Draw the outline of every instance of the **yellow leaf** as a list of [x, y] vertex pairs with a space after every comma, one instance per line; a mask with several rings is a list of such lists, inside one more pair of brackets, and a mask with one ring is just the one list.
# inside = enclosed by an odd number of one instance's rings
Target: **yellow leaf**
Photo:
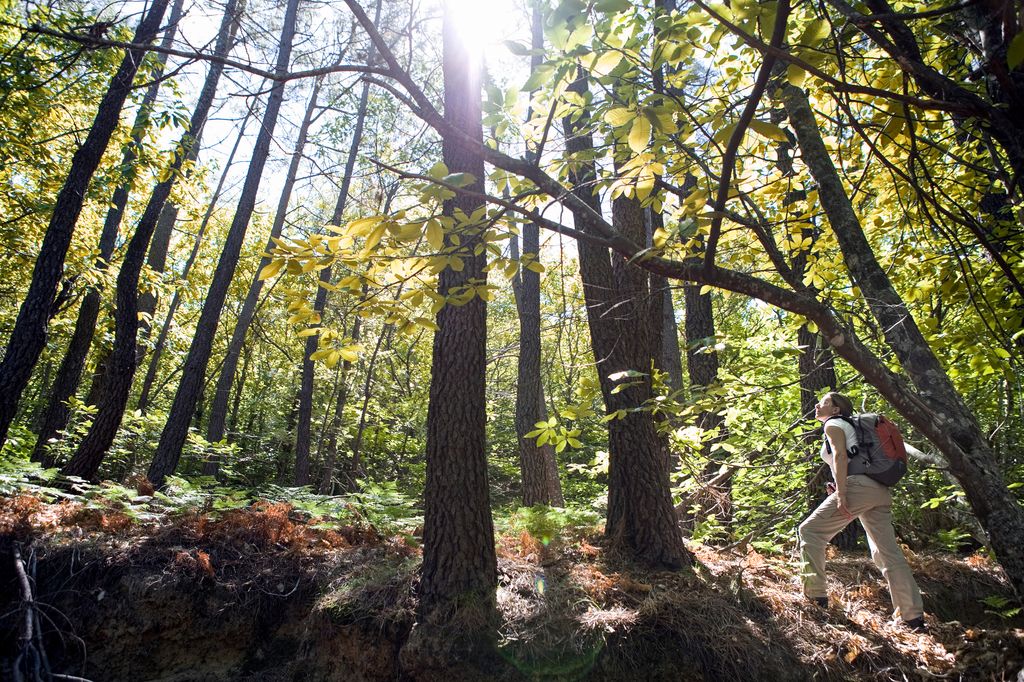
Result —
[[258, 279], [262, 281], [276, 276], [282, 269], [284, 267], [285, 261], [281, 260], [277, 260], [270, 263], [263, 268], [260, 273]]
[[623, 59], [623, 54], [615, 51], [610, 51], [601, 55], [594, 63], [591, 69], [597, 76], [605, 76], [610, 74], [620, 63]]
[[650, 121], [645, 117], [637, 117], [634, 121], [628, 137], [628, 143], [631, 150], [637, 153], [643, 152], [648, 146], [652, 127]]
[[432, 320], [425, 317], [417, 317], [413, 318], [412, 322], [422, 327], [435, 331], [439, 329], [438, 325]]
[[539, 274], [545, 272], [545, 267], [540, 262], [534, 261], [526, 265], [525, 268], [531, 271], [535, 272]]
[[407, 242], [417, 239], [421, 233], [422, 226], [417, 223], [410, 223], [399, 226], [395, 233], [396, 238], [400, 241]]
[[757, 120], [752, 120], [749, 125], [754, 131], [763, 136], [774, 141], [787, 142], [788, 138], [785, 131], [779, 126], [768, 122]]
[[382, 222], [375, 227], [370, 233], [366, 240], [363, 251], [368, 252], [375, 248], [380, 242], [386, 230], [387, 224]]
[[607, 112], [604, 117], [606, 122], [615, 127], [623, 126], [634, 118], [636, 114], [628, 109], [626, 108], [616, 108]]
[[297, 335], [299, 338], [313, 336], [320, 332], [320, 328], [308, 328], [298, 332]]
[[362, 236], [367, 234], [372, 228], [376, 224], [381, 221], [378, 216], [371, 216], [358, 219], [352, 221], [348, 224], [346, 232], [353, 236]]
[[464, 268], [464, 263], [463, 259], [457, 256], [453, 256], [450, 258], [449, 265], [453, 271], [457, 272], [461, 272]]
[[340, 352], [336, 350], [331, 350], [325, 359], [325, 364], [328, 368], [333, 369], [336, 365], [340, 358]]
[[358, 358], [358, 354], [362, 347], [358, 345], [354, 345], [345, 347], [339, 350], [340, 357], [344, 360], [350, 362], [355, 362]]
[[430, 247], [436, 251], [441, 249], [443, 247], [444, 239], [444, 234], [441, 225], [435, 220], [432, 219], [427, 222], [426, 229], [426, 238]]
[[786, 76], [789, 83], [795, 87], [802, 87], [807, 74], [802, 68], [794, 64], [790, 64], [787, 68]]

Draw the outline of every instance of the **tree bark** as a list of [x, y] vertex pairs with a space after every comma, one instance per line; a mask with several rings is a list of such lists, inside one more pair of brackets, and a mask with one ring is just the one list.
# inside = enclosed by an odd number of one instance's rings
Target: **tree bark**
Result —
[[[540, 274], [521, 266], [514, 282], [514, 289], [520, 326], [515, 424], [518, 439], [522, 480], [522, 501], [524, 506], [545, 505], [560, 506], [564, 505], [554, 448], [550, 443], [539, 447], [534, 439], [525, 435], [535, 429], [538, 422], [548, 420], [544, 403], [541, 370], [540, 296]], [[523, 227], [523, 256], [539, 262], [540, 254], [539, 225], [528, 221]], [[532, 48], [538, 53], [531, 57], [531, 68], [536, 69], [543, 60], [539, 53], [543, 49], [543, 25], [540, 10], [534, 7], [532, 17]], [[536, 158], [536, 152], [530, 151], [530, 158]]]
[[[307, 485], [311, 482], [310, 471], [311, 429], [315, 366], [311, 356], [319, 347], [319, 334], [308, 336], [305, 341], [299, 397], [298, 422], [296, 431], [295, 464], [295, 485]], [[369, 83], [364, 82], [360, 98], [356, 122], [336, 205], [331, 221], [331, 225], [340, 225], [343, 219], [363, 130], [368, 105]], [[327, 300], [328, 290], [326, 286], [319, 286], [315, 297], [313, 310], [316, 315], [323, 316]], [[333, 269], [329, 266], [320, 271], [320, 283], [330, 284]], [[375, 11], [374, 26], [379, 23], [382, 2], [378, 0]], [[367, 63], [373, 63], [374, 52], [372, 44], [367, 55]]]
[[[177, 288], [170, 303], [148, 363], [147, 370], [140, 393], [137, 409], [145, 414], [149, 407], [150, 395], [154, 386], [161, 356], [175, 315], [181, 300], [181, 289]], [[240, 144], [253, 111], [249, 111], [241, 124], [238, 135], [226, 162], [225, 166], [196, 234], [193, 246], [180, 275], [180, 280], [187, 281], [191, 268], [197, 257], [209, 223]]]
[[[219, 319], [251, 216], [255, 208], [256, 196], [284, 96], [284, 82], [279, 80], [272, 87], [247, 174], [230, 228], [207, 295], [168, 419], [148, 473], [149, 479], [155, 485], [162, 486], [166, 477], [175, 471], [187, 436], [190, 417], [200, 397]], [[284, 74], [288, 68], [295, 29], [298, 0], [289, 0], [286, 7], [275, 71]]]
[[[911, 422], [935, 444], [949, 461], [951, 470], [962, 486], [981, 524], [989, 534], [992, 546], [1019, 595], [1024, 593], [1024, 511], [1007, 487], [995, 455], [985, 438], [977, 419], [962, 400], [878, 261], [865, 236], [858, 218], [823, 142], [805, 91], [788, 84], [781, 89], [784, 104], [797, 137], [803, 159], [818, 185], [820, 200], [838, 241], [853, 282], [858, 286], [883, 332], [885, 340], [918, 390], [916, 395], [909, 391], [886, 396]], [[843, 350], [850, 340], [830, 336], [830, 341], [844, 357], [857, 347]], [[873, 367], [869, 380], [882, 380], [882, 373]]]
[[[77, 391], [94, 334], [101, 303], [101, 289], [97, 286], [89, 288], [82, 300], [72, 337], [53, 384], [32, 457], [33, 461], [44, 462], [45, 466], [52, 466], [53, 462], [46, 454], [46, 444], [67, 426], [71, 414], [67, 403]], [[158, 93], [167, 56], [158, 52], [156, 66], [151, 75], [152, 81], [143, 98], [132, 127], [131, 140], [125, 149], [120, 165], [123, 179], [112, 195], [111, 202], [102, 228], [98, 246], [99, 254], [95, 265], [96, 271], [105, 271], [112, 257], [119, 229], [136, 174], [135, 165]], [[160, 44], [162, 48], [170, 47], [174, 39], [184, 0], [175, 0], [167, 27]]]
[[[227, 350], [224, 363], [216, 385], [210, 411], [206, 440], [212, 443], [220, 442], [225, 436], [224, 429], [227, 417], [231, 390], [244, 344], [265, 280], [260, 279], [260, 273], [271, 260], [267, 255], [261, 259], [240, 310]], [[280, 237], [287, 214], [289, 203], [303, 155], [308, 132], [316, 109], [322, 78], [316, 78], [313, 83], [312, 90], [298, 133], [294, 149], [279, 200], [271, 231], [264, 251], [269, 252], [276, 246], [274, 240]]]
[[[147, 50], [143, 47], [128, 49], [101, 102], [84, 144], [74, 154], [68, 175], [57, 197], [49, 224], [34, 267], [30, 286], [17, 318], [0, 367], [0, 446], [5, 442], [9, 428], [16, 415], [18, 403], [47, 340], [47, 328], [72, 235], [83, 206], [87, 189], [119, 121], [119, 115], [132, 86], [135, 75]], [[147, 46], [156, 36], [169, 0], [155, 0], [139, 23], [132, 44]]]
[[[65, 474], [90, 479], [95, 478], [107, 450], [112, 443], [122, 420], [137, 365], [137, 334], [139, 325], [138, 288], [144, 257], [154, 229], [183, 163], [192, 155], [197, 140], [192, 134], [202, 130], [212, 106], [223, 67], [222, 63], [213, 60], [187, 131], [177, 145], [174, 159], [167, 170], [166, 179], [157, 184], [129, 243], [117, 278], [114, 347], [108, 361], [103, 381], [103, 394], [98, 403], [98, 411], [88, 432], [63, 470]], [[237, 25], [235, 10], [237, 0], [228, 0], [214, 53], [222, 57], [228, 53]]]
[[[347, 359], [342, 361], [340, 372], [338, 393], [332, 416], [327, 428], [323, 470], [319, 490], [319, 494], [332, 494], [334, 489], [334, 478], [338, 452], [338, 441], [345, 408], [348, 401], [350, 388], [349, 383], [353, 362]], [[358, 315], [354, 315], [351, 338], [357, 344], [361, 337], [361, 328], [362, 320]]]
[[[609, 486], [606, 534], [614, 546], [646, 565], [678, 567], [693, 561], [678, 531], [669, 488], [668, 473], [650, 411], [635, 409], [650, 397], [650, 372], [653, 356], [650, 329], [652, 317], [645, 304], [647, 274], [617, 256], [614, 265], [607, 248], [582, 241], [579, 246], [581, 276], [593, 349], [606, 410], [610, 413], [623, 410], [626, 417], [609, 422]], [[576, 164], [569, 176], [575, 195], [593, 212], [600, 215], [600, 200], [591, 187], [597, 176], [593, 161]], [[643, 243], [644, 233], [642, 210], [634, 201], [619, 199], [612, 203], [615, 224]], [[585, 157], [593, 152], [594, 144], [585, 117], [574, 122], [569, 116], [564, 121], [567, 152]], [[613, 374], [630, 370], [643, 373], [642, 380], [624, 379], [633, 385], [617, 393]], [[586, 79], [582, 73], [568, 88], [581, 95], [587, 94]], [[590, 219], [579, 209], [573, 211], [578, 226], [586, 226]]]
[[[608, 513], [605, 532], [613, 544], [646, 565], [676, 568], [692, 563], [692, 557], [683, 544], [673, 504], [663, 447], [656, 430], [652, 413], [644, 407], [652, 397], [651, 372], [655, 351], [655, 333], [648, 286], [648, 273], [617, 254], [612, 257], [613, 321], [620, 331], [607, 369], [616, 375], [631, 371], [641, 375], [616, 379], [618, 392], [604, 395], [608, 412], [625, 412], [625, 417], [609, 421], [609, 474]], [[620, 196], [612, 201], [613, 225], [624, 235], [638, 243], [644, 243], [643, 211], [637, 199]]]
[[[485, 369], [486, 365], [486, 302], [476, 295], [462, 306], [446, 305], [439, 311], [433, 345], [427, 427], [423, 554], [419, 592], [419, 612], [422, 621], [467, 605], [490, 614], [494, 611], [497, 570], [487, 474]], [[456, 32], [451, 8], [446, 8], [443, 25], [444, 118], [457, 130], [476, 141], [482, 141], [480, 56], [470, 54]], [[455, 288], [486, 283], [485, 251], [475, 255], [472, 248], [480, 242], [481, 226], [455, 226], [461, 239], [464, 267], [459, 273], [449, 267], [439, 274], [439, 293], [445, 297]], [[473, 175], [472, 190], [484, 191], [484, 165], [480, 154], [451, 134], [443, 136], [443, 160], [452, 173], [464, 172]], [[483, 204], [479, 200], [460, 193], [444, 205], [446, 216], [459, 209], [469, 216]], [[452, 245], [450, 233], [445, 242]]]

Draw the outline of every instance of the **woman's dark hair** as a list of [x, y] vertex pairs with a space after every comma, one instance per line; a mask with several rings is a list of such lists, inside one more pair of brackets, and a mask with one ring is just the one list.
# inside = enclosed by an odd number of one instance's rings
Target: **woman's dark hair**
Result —
[[839, 409], [840, 416], [849, 417], [853, 415], [854, 409], [852, 401], [844, 395], [837, 392], [830, 392], [825, 394], [825, 397], [831, 398], [832, 404]]

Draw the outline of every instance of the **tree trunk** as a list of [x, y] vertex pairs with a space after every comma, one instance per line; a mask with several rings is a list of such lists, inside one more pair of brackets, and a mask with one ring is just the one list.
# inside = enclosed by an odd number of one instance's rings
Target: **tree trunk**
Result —
[[[486, 364], [486, 302], [478, 295], [462, 306], [447, 305], [439, 311], [433, 345], [427, 427], [423, 554], [419, 592], [420, 620], [428, 620], [432, 614], [444, 615], [457, 608], [470, 608], [493, 614], [497, 581], [496, 559], [487, 474], [485, 368]], [[451, 8], [445, 10], [443, 30], [444, 119], [473, 140], [482, 141], [480, 98], [480, 56], [470, 55], [457, 33]], [[480, 242], [480, 226], [456, 226], [453, 231], [461, 237], [464, 267], [459, 273], [449, 267], [440, 272], [438, 292], [444, 297], [455, 288], [486, 281], [485, 251], [475, 255], [472, 248]], [[481, 156], [455, 137], [443, 135], [443, 159], [452, 174], [462, 172], [473, 175], [470, 191], [484, 192], [484, 165]], [[445, 204], [445, 214], [451, 216], [457, 208], [470, 216], [482, 203], [461, 193]], [[451, 235], [446, 235], [446, 245], [452, 245]]]
[[[515, 424], [518, 439], [522, 477], [522, 501], [524, 506], [545, 505], [564, 506], [554, 448], [550, 443], [539, 447], [536, 440], [525, 435], [536, 429], [535, 423], [547, 420], [541, 375], [540, 292], [540, 274], [521, 266], [514, 285], [520, 327]], [[539, 225], [529, 221], [523, 227], [523, 255], [538, 263], [540, 258]], [[531, 68], [536, 69], [543, 60], [539, 53], [543, 49], [543, 26], [541, 12], [534, 7], [532, 17], [532, 48], [538, 53], [531, 57]], [[537, 154], [531, 151], [528, 157], [535, 159]]]
[[[310, 472], [311, 430], [315, 367], [314, 362], [311, 357], [319, 347], [319, 334], [306, 337], [302, 366], [302, 375], [299, 393], [299, 403], [295, 453], [296, 459], [296, 485], [308, 485], [311, 479]], [[360, 98], [355, 126], [343, 176], [338, 198], [331, 221], [331, 225], [340, 225], [343, 219], [367, 111], [369, 91], [369, 82], [364, 82]], [[322, 318], [326, 306], [328, 290], [326, 286], [320, 286], [315, 297], [313, 311]], [[320, 283], [329, 285], [332, 278], [332, 268], [329, 266], [320, 271]], [[378, 0], [375, 12], [374, 24], [379, 23], [382, 2]], [[373, 63], [374, 52], [371, 44], [367, 57], [367, 63]]]
[[[5, 442], [9, 428], [15, 417], [19, 400], [29, 380], [33, 369], [46, 344], [48, 323], [76, 223], [82, 209], [89, 183], [98, 166], [119, 121], [119, 116], [133, 83], [134, 77], [146, 51], [145, 46], [128, 49], [101, 101], [92, 125], [84, 142], [74, 155], [68, 175], [56, 199], [51, 218], [35, 263], [30, 286], [17, 318], [0, 367], [0, 446]], [[139, 46], [148, 45], [156, 35], [169, 0], [155, 0], [141, 20], [132, 42]]]
[[[632, 410], [650, 397], [650, 373], [652, 358], [650, 326], [652, 316], [644, 305], [646, 274], [617, 256], [613, 267], [607, 248], [584, 241], [579, 242], [580, 268], [592, 344], [606, 410], [611, 413], [624, 409], [625, 418], [609, 421], [609, 500], [606, 533], [613, 545], [642, 563], [654, 566], [680, 567], [693, 561], [678, 531], [670, 493], [667, 469], [650, 411]], [[600, 200], [592, 190], [597, 170], [592, 161], [576, 165], [569, 175], [574, 194], [594, 212], [600, 214]], [[644, 243], [643, 212], [636, 203], [617, 200], [613, 204], [617, 227]], [[593, 153], [593, 139], [584, 117], [574, 122], [570, 117], [563, 120], [569, 154], [586, 156]], [[617, 393], [612, 375], [630, 370], [646, 375], [628, 388]], [[568, 89], [584, 96], [588, 88], [582, 72]], [[589, 220], [580, 210], [573, 210], [578, 225], [586, 230]]]
[[[216, 330], [229, 286], [235, 270], [247, 227], [255, 207], [256, 197], [283, 99], [285, 82], [278, 80], [273, 85], [242, 190], [226, 240], [204, 303], [175, 398], [148, 475], [154, 485], [163, 485], [165, 477], [175, 472], [187, 434], [191, 414], [200, 396]], [[288, 0], [275, 70], [279, 74], [287, 72], [292, 47], [292, 41], [295, 31], [298, 0]]]
[[[1007, 487], [994, 452], [986, 441], [977, 419], [962, 400], [872, 251], [840, 178], [824, 145], [805, 91], [788, 84], [781, 89], [783, 101], [796, 134], [804, 161], [818, 185], [820, 200], [838, 241], [853, 282], [859, 287], [885, 337], [907, 375], [918, 389], [917, 394], [886, 385], [886, 398], [937, 446], [949, 462], [981, 524], [989, 534], [992, 546], [1018, 594], [1024, 594], [1024, 511]], [[837, 351], [849, 360], [852, 353], [862, 354], [856, 344], [840, 336], [829, 339]], [[885, 380], [879, 368], [871, 367], [868, 379], [877, 386]]]
[[[602, 322], [617, 325], [619, 333], [607, 367], [614, 375], [617, 392], [604, 395], [608, 412], [625, 413], [625, 417], [609, 421], [609, 474], [608, 515], [605, 532], [613, 543], [644, 564], [676, 568], [692, 563], [692, 557], [683, 544], [672, 500], [663, 444], [657, 433], [652, 413], [644, 407], [652, 397], [651, 374], [655, 353], [656, 333], [660, 332], [660, 325], [655, 328], [648, 288], [648, 273], [617, 254], [612, 256], [612, 318]], [[638, 243], [644, 243], [645, 233], [642, 209], [637, 199], [620, 196], [612, 201], [613, 223], [619, 232]], [[635, 371], [637, 376], [622, 375]]]
[[[143, 414], [147, 412], [160, 361], [174, 317], [180, 303], [181, 289], [177, 288], [170, 303], [148, 363], [147, 371], [143, 382], [137, 407]], [[225, 166], [197, 232], [192, 248], [180, 275], [180, 280], [187, 281], [191, 268], [197, 258], [207, 228], [240, 144], [244, 137], [252, 112], [249, 111], [241, 124], [238, 135], [226, 162]]]
[[[89, 430], [63, 471], [66, 475], [74, 475], [89, 479], [95, 478], [105, 453], [112, 443], [122, 420], [135, 373], [137, 358], [136, 343], [139, 323], [138, 304], [138, 286], [144, 258], [150, 239], [182, 164], [192, 153], [196, 140], [191, 133], [202, 130], [212, 106], [220, 76], [224, 68], [222, 63], [213, 60], [187, 131], [178, 144], [173, 160], [165, 175], [167, 179], [157, 184], [129, 243], [117, 278], [114, 347], [108, 361], [103, 381], [103, 394], [98, 403], [98, 411]], [[228, 0], [215, 49], [216, 55], [223, 57], [228, 53], [237, 24], [235, 14], [236, 0]]]
[[[53, 384], [32, 459], [50, 466], [54, 463], [45, 453], [47, 443], [66, 428], [70, 415], [68, 402], [77, 391], [94, 334], [101, 303], [101, 289], [97, 286], [89, 288], [82, 300], [72, 337]], [[141, 103], [132, 127], [131, 142], [126, 146], [121, 162], [122, 183], [114, 190], [99, 240], [99, 253], [95, 266], [98, 271], [105, 271], [112, 257], [118, 232], [136, 173], [135, 162], [149, 123], [149, 118], [157, 97], [166, 60], [166, 54], [158, 53], [156, 66], [151, 76], [152, 80]], [[182, 11], [183, 0], [175, 0], [167, 27], [160, 44], [163, 49], [171, 46]]]
[[[332, 494], [334, 489], [334, 473], [337, 461], [338, 450], [337, 445], [343, 419], [343, 415], [349, 396], [349, 383], [351, 370], [354, 363], [347, 359], [342, 361], [339, 380], [340, 384], [332, 418], [327, 428], [325, 452], [323, 457], [324, 463], [319, 490], [319, 494]], [[351, 337], [354, 343], [358, 343], [361, 337], [361, 328], [362, 320], [358, 315], [354, 315]]]
[[[260, 274], [271, 259], [265, 255], [260, 262], [239, 313], [227, 350], [223, 367], [219, 376], [211, 405], [206, 440], [212, 443], [220, 442], [225, 436], [224, 429], [227, 417], [231, 391], [242, 350], [265, 280], [260, 279]], [[309, 128], [316, 109], [322, 77], [315, 78], [308, 103], [299, 130], [294, 149], [279, 200], [271, 232], [264, 251], [269, 252], [275, 247], [274, 239], [280, 237], [287, 214], [288, 206], [304, 151]]]

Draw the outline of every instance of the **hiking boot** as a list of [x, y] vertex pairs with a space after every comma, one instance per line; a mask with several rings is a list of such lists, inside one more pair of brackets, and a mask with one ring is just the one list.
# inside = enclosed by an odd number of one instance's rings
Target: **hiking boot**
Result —
[[923, 617], [923, 615], [909, 620], [905, 620], [903, 623], [906, 628], [916, 633], [923, 634], [927, 633], [928, 629]]
[[808, 601], [822, 608], [827, 609], [828, 607], [828, 597], [807, 597]]

